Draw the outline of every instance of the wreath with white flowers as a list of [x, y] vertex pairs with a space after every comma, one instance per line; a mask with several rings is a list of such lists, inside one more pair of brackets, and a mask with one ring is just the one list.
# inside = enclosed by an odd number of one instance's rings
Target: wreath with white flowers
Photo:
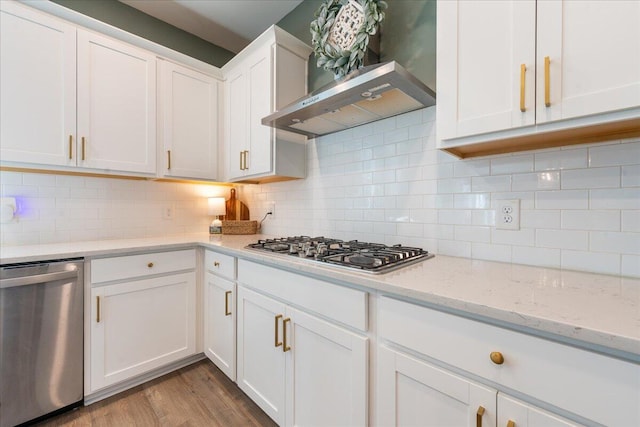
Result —
[[381, 0], [325, 0], [315, 14], [316, 18], [310, 25], [310, 30], [312, 37], [312, 47], [317, 59], [317, 66], [334, 73], [336, 79], [344, 76], [353, 70], [362, 67], [370, 35], [375, 35], [380, 24], [384, 19], [387, 6], [386, 2]]

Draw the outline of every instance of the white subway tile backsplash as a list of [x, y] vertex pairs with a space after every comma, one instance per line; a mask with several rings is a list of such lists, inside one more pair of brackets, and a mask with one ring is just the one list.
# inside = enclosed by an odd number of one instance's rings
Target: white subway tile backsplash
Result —
[[524, 155], [512, 155], [497, 157], [491, 159], [491, 175], [509, 174], [516, 173], [532, 172], [534, 169], [534, 154], [526, 154]]
[[583, 230], [620, 231], [620, 211], [616, 210], [564, 210], [562, 213], [562, 229]]
[[623, 254], [622, 257], [621, 273], [623, 276], [640, 277], [640, 256], [634, 255], [627, 255]]
[[560, 172], [539, 172], [537, 173], [527, 173], [514, 175], [512, 179], [512, 190], [515, 191], [550, 190], [555, 190], [560, 189]]
[[[239, 198], [250, 206], [252, 220], [262, 218], [269, 202], [278, 202], [278, 216], [264, 221], [263, 232], [275, 235], [307, 234], [415, 245], [439, 254], [552, 267], [558, 267], [640, 277], [638, 240], [640, 231], [640, 141], [610, 142], [462, 160], [435, 148], [435, 108], [428, 108], [307, 141], [308, 174], [306, 179], [259, 185], [237, 186]], [[206, 196], [229, 195], [228, 187], [175, 183], [0, 171], [0, 191], [3, 196], [16, 195], [23, 206], [19, 213], [19, 222], [0, 225], [0, 242], [5, 245], [154, 236], [164, 233], [177, 234], [206, 230], [211, 219], [206, 213]], [[521, 230], [495, 230], [495, 211], [499, 200], [519, 199], [521, 207]], [[165, 204], [176, 204], [175, 220], [161, 219]]]
[[621, 255], [611, 253], [589, 252], [583, 251], [561, 250], [561, 268], [572, 270], [586, 271], [595, 273], [619, 275], [621, 271]]
[[590, 249], [594, 252], [609, 252], [627, 254], [640, 255], [640, 233], [607, 232], [605, 231], [590, 231]]
[[475, 259], [479, 259], [502, 262], [511, 262], [512, 254], [512, 247], [508, 245], [499, 245], [473, 242], [471, 246], [472, 257]]
[[515, 263], [532, 265], [536, 266], [558, 268], [561, 266], [561, 253], [560, 249], [541, 248], [537, 247], [523, 246], [512, 246], [512, 256], [511, 261]]
[[622, 180], [621, 187], [640, 187], [640, 165], [630, 165], [622, 167]]
[[589, 167], [608, 166], [615, 166], [637, 164], [640, 162], [640, 142], [623, 142], [623, 143], [599, 146], [589, 148]]
[[623, 210], [622, 213], [622, 232], [640, 232], [640, 210]]
[[586, 190], [561, 190], [559, 191], [540, 191], [535, 193], [535, 209], [589, 209], [589, 192]]
[[622, 209], [627, 210], [640, 209], [640, 188], [621, 188], [623, 189], [590, 190], [590, 209]]
[[589, 234], [587, 231], [567, 230], [556, 230], [538, 229], [536, 232], [536, 246], [541, 247], [567, 249], [580, 250], [588, 250], [589, 246]]
[[536, 153], [534, 157], [535, 170], [538, 171], [552, 170], [571, 169], [583, 169], [588, 167], [588, 151], [585, 147], [580, 149], [556, 150]]
[[613, 188], [620, 187], [620, 182], [621, 176], [619, 167], [610, 167], [606, 168], [594, 168], [575, 170], [565, 170], [561, 172], [562, 189], [579, 189], [602, 188]]

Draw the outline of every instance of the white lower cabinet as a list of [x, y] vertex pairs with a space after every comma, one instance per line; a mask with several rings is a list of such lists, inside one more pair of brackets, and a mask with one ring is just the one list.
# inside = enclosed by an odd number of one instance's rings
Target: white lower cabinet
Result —
[[[640, 425], [640, 365], [567, 345], [383, 296], [378, 299], [377, 324], [380, 343], [378, 347], [378, 417], [383, 425], [478, 425], [474, 421], [480, 406], [485, 407], [482, 424], [503, 427], [589, 425], [633, 426]], [[477, 390], [491, 390], [486, 396]], [[490, 389], [477, 383], [491, 384]]]
[[496, 426], [496, 390], [478, 384], [423, 361], [394, 350], [385, 346], [380, 346], [378, 353], [378, 394], [377, 405], [379, 426], [418, 426], [429, 427], [456, 426], [460, 427], [481, 425]]
[[[367, 425], [368, 416], [368, 338], [281, 301], [248, 288], [239, 284], [238, 289], [238, 335], [237, 382], [240, 388], [280, 425], [292, 426], [296, 425], [347, 426]], [[290, 277], [289, 285], [304, 287], [306, 278], [292, 274], [280, 272]], [[327, 296], [330, 300], [333, 285], [327, 284]], [[259, 270], [270, 268], [251, 264]], [[239, 282], [242, 277], [243, 268], [239, 267]], [[273, 279], [268, 276], [264, 276], [264, 283]], [[283, 284], [282, 290], [286, 290], [287, 284]], [[321, 293], [326, 290], [316, 289]]]
[[232, 380], [236, 380], [236, 295], [235, 272], [235, 258], [210, 251], [205, 251], [204, 297], [204, 351], [206, 356], [226, 375]]
[[[92, 260], [96, 267], [92, 274], [92, 286], [90, 294], [90, 362], [89, 371], [91, 392], [119, 383], [195, 354], [196, 350], [196, 290], [195, 249], [161, 254], [138, 255]], [[107, 277], [102, 271], [101, 264], [115, 268], [125, 278], [113, 274], [107, 279], [115, 279], [102, 285], [97, 281]], [[153, 273], [166, 271], [172, 265], [182, 270], [158, 276]], [[139, 264], [139, 272], [147, 270], [147, 276], [138, 277], [135, 264]]]

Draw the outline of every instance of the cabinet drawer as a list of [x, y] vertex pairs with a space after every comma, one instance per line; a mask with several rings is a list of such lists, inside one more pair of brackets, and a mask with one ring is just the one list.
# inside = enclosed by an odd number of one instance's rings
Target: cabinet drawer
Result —
[[236, 258], [228, 255], [218, 253], [210, 250], [205, 250], [205, 269], [212, 273], [231, 280], [235, 280], [236, 276]]
[[136, 278], [151, 275], [168, 273], [172, 272], [192, 269], [196, 269], [196, 262], [195, 249], [188, 250], [132, 255], [100, 259], [91, 260], [91, 280], [92, 284], [117, 280]]
[[[544, 339], [475, 321], [382, 296], [379, 301], [379, 311], [378, 324], [380, 337], [481, 377], [508, 388], [525, 394], [591, 420], [607, 425], [640, 425], [640, 412], [637, 407], [640, 400], [640, 366], [634, 364]], [[490, 352], [501, 352], [505, 362], [499, 366], [490, 360]]]
[[361, 291], [296, 274], [244, 260], [238, 259], [238, 282], [280, 298], [287, 302], [309, 310], [362, 331], [367, 331], [367, 293]]

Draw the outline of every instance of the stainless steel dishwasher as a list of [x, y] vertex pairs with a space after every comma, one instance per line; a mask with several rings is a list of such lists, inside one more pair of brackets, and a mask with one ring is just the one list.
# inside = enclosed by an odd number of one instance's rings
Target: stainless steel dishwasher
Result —
[[79, 259], [5, 265], [0, 266], [0, 427], [16, 425], [82, 404], [83, 394], [83, 261]]

